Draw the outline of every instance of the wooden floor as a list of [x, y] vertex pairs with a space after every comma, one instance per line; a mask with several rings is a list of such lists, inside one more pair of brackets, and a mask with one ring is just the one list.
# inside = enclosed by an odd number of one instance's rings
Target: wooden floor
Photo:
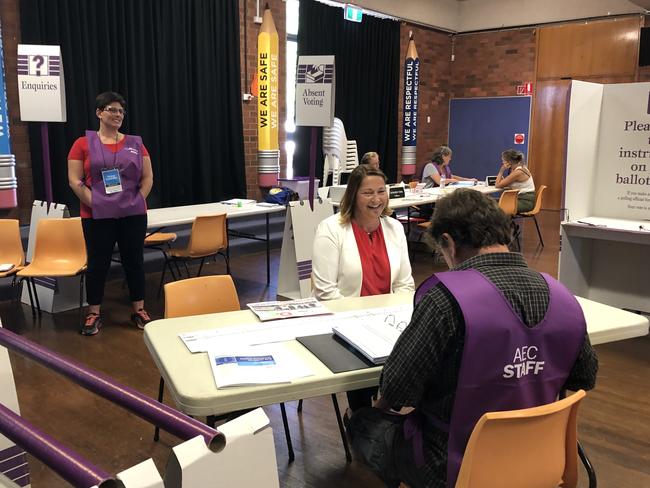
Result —
[[[161, 472], [171, 449], [179, 440], [163, 432], [160, 443], [152, 442], [152, 426], [40, 366], [12, 353], [11, 358], [23, 417], [107, 471], [116, 473], [152, 456]], [[600, 487], [635, 488], [650, 486], [650, 339], [646, 337], [596, 347], [601, 362], [596, 391], [590, 392], [580, 411], [579, 435], [596, 469]], [[60, 353], [106, 373], [123, 383], [155, 398], [159, 376], [142, 340], [140, 331], [130, 324], [126, 292], [120, 279], [108, 283], [103, 315], [106, 325], [98, 336], [88, 338], [78, 335], [77, 310], [55, 315], [44, 314], [40, 322], [33, 323], [29, 307], [6, 300], [0, 301], [0, 316], [5, 327]], [[287, 406], [296, 457], [293, 463], [289, 464], [278, 406], [264, 407], [273, 423], [281, 487], [323, 487], [352, 488], [381, 486], [380, 482], [362, 466], [355, 462], [346, 464], [330, 397], [305, 399], [302, 416], [295, 413], [296, 403]], [[242, 304], [275, 298], [279, 251], [273, 252], [273, 274], [271, 287], [265, 285], [265, 257], [263, 253], [232, 258], [232, 268]], [[533, 268], [556, 275], [559, 243], [559, 220], [556, 212], [541, 212], [541, 222], [546, 248], [540, 248], [533, 224], [527, 222], [524, 236], [524, 255]], [[32, 487], [37, 488], [55, 488], [69, 486], [49, 469], [31, 458]], [[413, 252], [412, 259], [416, 284], [443, 265], [433, 263], [432, 255], [421, 250]], [[162, 302], [154, 300], [159, 274], [153, 273], [147, 276], [147, 307], [155, 318], [162, 318]], [[224, 273], [223, 264], [209, 264], [204, 273]], [[346, 405], [345, 395], [338, 398], [342, 408]], [[583, 475], [580, 486], [587, 486]]]

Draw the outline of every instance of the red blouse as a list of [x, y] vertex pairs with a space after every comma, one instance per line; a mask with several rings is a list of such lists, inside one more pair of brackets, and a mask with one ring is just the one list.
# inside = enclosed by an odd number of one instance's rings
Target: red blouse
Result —
[[360, 296], [366, 296], [384, 294], [390, 293], [391, 287], [391, 278], [390, 265], [381, 224], [376, 230], [369, 234], [366, 232], [353, 221], [352, 226], [361, 262], [362, 272], [362, 283]]

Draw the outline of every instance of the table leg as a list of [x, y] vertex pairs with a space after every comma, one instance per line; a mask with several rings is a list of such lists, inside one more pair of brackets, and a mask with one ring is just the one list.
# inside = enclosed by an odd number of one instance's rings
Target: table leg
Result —
[[282, 417], [285, 433], [286, 440], [288, 449], [288, 453], [289, 463], [293, 462], [295, 458], [289, 428], [287, 417], [286, 410], [284, 402], [280, 403]]
[[267, 285], [271, 284], [270, 283], [270, 238], [269, 213], [265, 213], [266, 223], [266, 250], [267, 270]]
[[342, 420], [336, 394], [334, 392], [331, 396], [333, 403], [341, 436], [345, 452], [346, 459], [349, 464], [352, 460], [352, 457], [349, 448], [346, 434], [344, 426]]

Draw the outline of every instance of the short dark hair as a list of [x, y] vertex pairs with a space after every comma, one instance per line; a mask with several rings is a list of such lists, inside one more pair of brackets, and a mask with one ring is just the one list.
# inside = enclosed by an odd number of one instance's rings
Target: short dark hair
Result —
[[441, 236], [445, 233], [450, 235], [458, 248], [477, 249], [498, 244], [509, 245], [512, 236], [511, 220], [499, 207], [494, 199], [476, 190], [460, 188], [436, 202], [430, 228], [430, 235], [438, 246], [447, 247]]
[[97, 95], [95, 103], [96, 110], [102, 110], [112, 103], [117, 102], [121, 104], [122, 108], [126, 108], [126, 102], [123, 96], [116, 92], [108, 91]]
[[[377, 176], [383, 178], [384, 182], [388, 181], [385, 175], [380, 169], [374, 169], [371, 165], [364, 164], [358, 166], [353, 170], [348, 179], [347, 186], [339, 207], [341, 223], [347, 224], [354, 216], [354, 211], [357, 193], [365, 177], [372, 176]], [[387, 204], [382, 215], [391, 215], [392, 213]]]

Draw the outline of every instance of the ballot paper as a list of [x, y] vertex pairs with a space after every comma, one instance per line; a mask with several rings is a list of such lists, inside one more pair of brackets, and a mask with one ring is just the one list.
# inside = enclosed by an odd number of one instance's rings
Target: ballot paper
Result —
[[333, 314], [333, 313], [314, 297], [287, 301], [273, 301], [253, 303], [246, 304], [258, 317], [262, 321], [321, 315]]
[[295, 379], [314, 375], [313, 371], [302, 361], [282, 344], [243, 346], [232, 349], [225, 347], [208, 351], [211, 366], [216, 385], [218, 389], [240, 386], [253, 385], [288, 383]]

